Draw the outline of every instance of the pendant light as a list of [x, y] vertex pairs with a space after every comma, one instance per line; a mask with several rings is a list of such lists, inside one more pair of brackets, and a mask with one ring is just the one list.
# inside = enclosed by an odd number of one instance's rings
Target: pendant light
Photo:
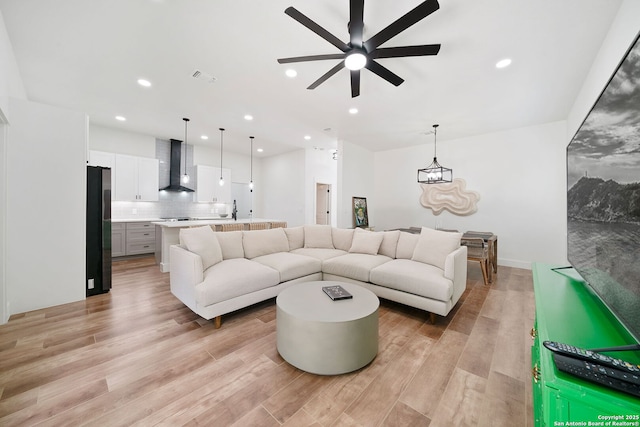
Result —
[[220, 177], [219, 184], [220, 186], [224, 186], [224, 181], [222, 168], [223, 166], [223, 132], [226, 130], [223, 128], [218, 128], [221, 132], [221, 137], [220, 160]]
[[188, 118], [183, 118], [185, 124], [184, 153], [184, 174], [182, 177], [182, 181], [185, 185], [186, 184], [190, 181], [190, 177], [187, 172], [187, 123], [191, 120]]
[[253, 192], [254, 185], [252, 177], [253, 159], [253, 144], [254, 136], [250, 136], [250, 181], [249, 186], [250, 192]]
[[417, 176], [417, 183], [430, 184], [447, 183], [452, 182], [452, 169], [446, 168], [439, 164], [437, 160], [436, 143], [436, 135], [438, 124], [433, 124], [434, 132], [434, 157], [432, 163], [427, 167], [423, 169], [418, 169]]

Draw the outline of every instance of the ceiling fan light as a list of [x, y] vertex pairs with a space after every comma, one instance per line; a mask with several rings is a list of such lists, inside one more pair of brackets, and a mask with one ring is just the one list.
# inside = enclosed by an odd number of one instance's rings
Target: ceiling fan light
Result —
[[365, 67], [367, 61], [367, 57], [363, 53], [355, 51], [346, 56], [345, 61], [345, 66], [350, 70], [359, 70]]

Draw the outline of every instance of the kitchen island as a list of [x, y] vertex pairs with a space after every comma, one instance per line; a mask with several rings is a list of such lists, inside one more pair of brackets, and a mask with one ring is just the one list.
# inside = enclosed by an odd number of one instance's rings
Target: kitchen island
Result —
[[170, 246], [179, 244], [179, 237], [180, 229], [184, 228], [206, 226], [215, 226], [215, 231], [221, 231], [222, 225], [231, 224], [243, 224], [245, 229], [249, 230], [249, 224], [279, 222], [279, 220], [255, 218], [234, 220], [227, 218], [204, 218], [202, 219], [176, 220], [169, 220], [152, 222], [156, 228], [155, 237], [156, 239], [155, 252], [156, 263], [159, 264], [161, 272], [170, 272], [169, 250]]

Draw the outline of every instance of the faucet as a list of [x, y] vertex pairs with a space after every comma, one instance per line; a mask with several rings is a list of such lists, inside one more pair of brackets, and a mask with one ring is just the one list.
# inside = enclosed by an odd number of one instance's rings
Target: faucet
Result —
[[237, 208], [236, 201], [235, 198], [233, 202], [232, 218], [235, 222], [237, 219]]

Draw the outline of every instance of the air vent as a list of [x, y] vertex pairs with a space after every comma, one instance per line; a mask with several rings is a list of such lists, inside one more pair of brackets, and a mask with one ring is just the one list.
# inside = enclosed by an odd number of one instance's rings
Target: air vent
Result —
[[192, 73], [192, 77], [198, 79], [203, 80], [209, 83], [214, 83], [217, 79], [212, 75], [208, 73], [202, 71], [198, 69], [197, 69]]

